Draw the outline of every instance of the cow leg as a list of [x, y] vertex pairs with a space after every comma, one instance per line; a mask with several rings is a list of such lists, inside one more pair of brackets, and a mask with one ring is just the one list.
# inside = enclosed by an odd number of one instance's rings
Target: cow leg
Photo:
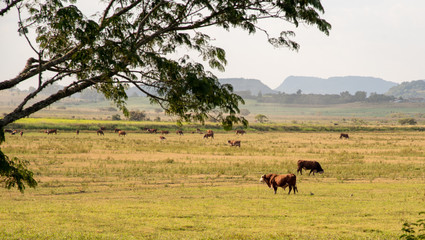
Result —
[[[289, 185], [289, 190], [288, 195], [289, 195], [292, 189], [292, 187], [293, 186]], [[294, 190], [294, 192], [295, 192], [295, 191]]]
[[313, 176], [314, 174], [313, 170], [311, 170], [309, 174], [309, 177], [312, 172], [313, 172]]
[[274, 191], [275, 195], [277, 191], [277, 186], [273, 186]]
[[302, 176], [302, 168], [298, 168], [300, 169], [297, 169], [297, 173], [298, 175], [298, 171]]

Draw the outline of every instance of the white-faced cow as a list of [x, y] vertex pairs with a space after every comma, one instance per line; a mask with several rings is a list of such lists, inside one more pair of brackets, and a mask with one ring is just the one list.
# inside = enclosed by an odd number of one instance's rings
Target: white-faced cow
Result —
[[49, 135], [55, 133], [53, 134], [57, 134], [57, 129], [48, 129], [50, 130], [46, 130], [45, 133], [47, 133]]
[[126, 136], [126, 132], [121, 130], [121, 131], [118, 132], [118, 136]]
[[207, 138], [208, 140], [209, 137], [214, 138], [214, 132], [211, 130], [207, 130], [207, 132], [204, 136], [203, 138]]
[[316, 172], [321, 174], [325, 172], [324, 171], [319, 163], [320, 162], [315, 161], [303, 160], [299, 160], [297, 163], [298, 168], [297, 170], [297, 174], [299, 171], [302, 176], [302, 169], [306, 170], [310, 170], [309, 176], [313, 171], [313, 176]]
[[275, 174], [265, 174], [260, 178], [260, 182], [264, 182], [267, 184], [269, 188], [273, 188], [274, 190], [275, 195], [278, 187], [282, 187], [285, 190], [289, 185], [289, 190], [288, 195], [293, 190], [294, 195], [298, 190], [296, 184], [296, 175], [292, 174], [281, 175]]
[[241, 141], [235, 140], [228, 140], [228, 142], [230, 145], [231, 146], [236, 146], [240, 147]]

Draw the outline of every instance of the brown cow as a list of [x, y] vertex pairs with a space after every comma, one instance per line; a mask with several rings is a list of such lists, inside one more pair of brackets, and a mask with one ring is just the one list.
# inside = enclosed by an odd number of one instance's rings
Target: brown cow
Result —
[[97, 131], [97, 135], [104, 135], [104, 132], [100, 129], [98, 130]]
[[106, 127], [102, 126], [101, 125], [100, 130], [105, 131], [106, 129]]
[[4, 132], [12, 133], [13, 131], [14, 130], [6, 129], [5, 128]]
[[206, 133], [203, 138], [205, 139], [206, 137], [208, 140], [209, 137], [214, 138], [214, 133]]
[[57, 129], [49, 129], [51, 130], [46, 130], [45, 133], [47, 133], [49, 136], [49, 134], [53, 134], [53, 133], [57, 134]]
[[241, 135], [245, 134], [247, 132], [243, 130], [236, 130], [236, 135], [240, 134]]
[[16, 135], [14, 134], [18, 133], [18, 130], [13, 130], [11, 133], [11, 135]]
[[277, 189], [278, 187], [282, 187], [285, 190], [289, 185], [289, 190], [288, 194], [290, 194], [290, 193], [293, 188], [293, 192], [295, 195], [298, 190], [296, 184], [296, 175], [292, 174], [281, 175], [273, 174], [266, 174], [261, 177], [260, 182], [265, 182], [268, 186], [269, 188], [273, 188], [276, 195]]
[[121, 129], [115, 128], [114, 131], [114, 133], [119, 133], [117, 132], [121, 131]]
[[150, 133], [157, 133], [157, 129], [147, 129], [147, 132]]
[[124, 131], [119, 131], [118, 134], [118, 136], [122, 136], [120, 135], [125, 136], [126, 136], [126, 132]]
[[20, 135], [22, 138], [23, 134], [23, 131], [20, 131]]
[[345, 139], [349, 139], [349, 135], [345, 133], [341, 133], [340, 135], [340, 139], [345, 138]]
[[177, 129], [176, 134], [183, 135], [183, 131], [182, 130], [178, 130]]
[[231, 146], [236, 146], [240, 147], [240, 145], [241, 141], [233, 140], [228, 140], [228, 142], [230, 145]]
[[169, 134], [169, 131], [163, 130], [162, 129], [161, 134]]
[[299, 160], [297, 163], [298, 168], [297, 170], [297, 174], [299, 171], [302, 176], [302, 169], [306, 170], [310, 170], [309, 176], [313, 171], [313, 175], [315, 175], [316, 172], [321, 174], [325, 172], [324, 171], [321, 166], [317, 161]]
[[167, 139], [165, 137], [161, 136], [159, 137], [161, 141]]
[[79, 130], [76, 130], [76, 135], [79, 135]]

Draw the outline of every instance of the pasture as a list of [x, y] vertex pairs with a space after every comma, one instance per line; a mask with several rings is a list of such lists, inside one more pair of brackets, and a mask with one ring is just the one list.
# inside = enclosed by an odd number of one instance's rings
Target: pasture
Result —
[[[22, 137], [6, 135], [6, 141], [1, 147], [6, 154], [30, 161], [30, 167], [39, 183], [37, 189], [27, 189], [23, 195], [16, 190], [0, 189], [0, 239], [399, 239], [404, 220], [412, 222], [419, 218], [418, 212], [425, 211], [425, 133], [412, 131], [384, 132], [360, 132], [350, 133], [350, 139], [339, 139], [339, 133], [325, 132], [249, 132], [241, 137], [233, 132], [215, 134], [214, 139], [202, 139], [203, 135], [186, 133], [182, 137], [172, 132], [161, 141], [158, 134], [150, 134], [139, 131], [127, 131], [127, 136], [121, 137], [109, 130], [105, 130], [105, 136], [97, 136], [95, 131], [83, 130], [78, 136], [73, 132], [60, 132], [56, 135], [48, 135], [35, 131], [26, 131]], [[296, 174], [299, 193], [289, 195], [280, 187], [276, 195], [263, 183], [258, 183], [261, 175], [267, 173], [296, 173], [298, 159], [318, 160], [326, 172], [321, 175]], [[227, 140], [241, 140], [241, 147], [230, 147]]]

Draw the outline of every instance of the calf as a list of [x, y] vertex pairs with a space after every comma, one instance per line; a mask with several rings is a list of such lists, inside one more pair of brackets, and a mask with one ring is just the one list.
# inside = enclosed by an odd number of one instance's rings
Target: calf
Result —
[[345, 133], [341, 133], [340, 135], [340, 139], [345, 138], [345, 139], [349, 139], [349, 135]]
[[289, 191], [288, 193], [289, 195], [293, 188], [293, 192], [295, 195], [298, 190], [296, 184], [296, 175], [292, 174], [281, 175], [273, 174], [265, 174], [260, 178], [260, 182], [265, 182], [268, 186], [269, 188], [273, 188], [274, 190], [275, 195], [278, 187], [282, 187], [285, 190], [289, 185]]
[[316, 161], [300, 160], [297, 163], [298, 168], [297, 170], [297, 174], [299, 171], [302, 176], [302, 169], [306, 170], [310, 170], [309, 176], [313, 171], [313, 175], [315, 175], [315, 171], [316, 172], [321, 174], [325, 172], [324, 171], [319, 163], [319, 162]]
[[233, 140], [228, 140], [228, 142], [230, 145], [231, 146], [236, 146], [240, 147], [240, 145], [241, 141]]
[[100, 129], [98, 130], [97, 131], [97, 135], [104, 135], [104, 132]]

